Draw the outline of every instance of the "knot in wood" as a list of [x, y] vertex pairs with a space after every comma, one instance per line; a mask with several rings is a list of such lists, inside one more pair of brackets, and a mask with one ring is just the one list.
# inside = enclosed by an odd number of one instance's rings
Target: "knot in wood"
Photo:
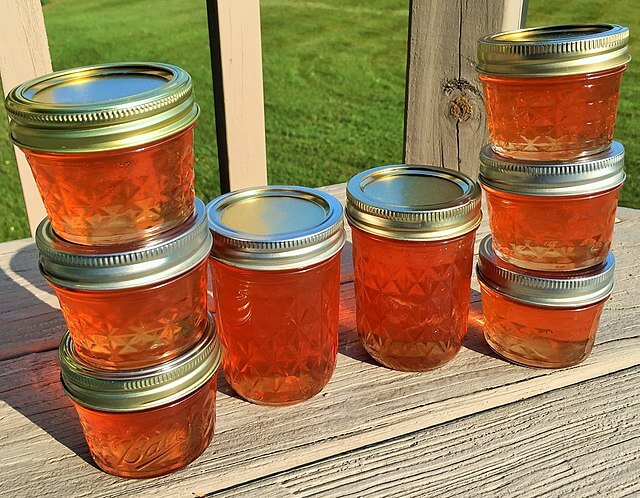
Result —
[[473, 106], [469, 99], [465, 95], [461, 95], [452, 100], [449, 107], [449, 112], [450, 116], [458, 121], [463, 122], [467, 120], [472, 117], [473, 111]]

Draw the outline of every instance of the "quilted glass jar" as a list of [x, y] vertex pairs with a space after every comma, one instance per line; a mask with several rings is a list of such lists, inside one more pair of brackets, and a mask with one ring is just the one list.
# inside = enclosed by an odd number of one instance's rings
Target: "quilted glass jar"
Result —
[[584, 360], [592, 350], [603, 308], [612, 291], [614, 274], [614, 258], [612, 253], [601, 263], [590, 268], [571, 272], [540, 272], [518, 268], [498, 258], [488, 235], [481, 243], [477, 271], [481, 288], [485, 338], [493, 350], [501, 356], [513, 362], [531, 367], [559, 368], [574, 365]]
[[213, 435], [215, 422], [216, 374], [220, 361], [220, 349], [212, 319], [211, 325], [193, 348], [182, 355], [160, 366], [125, 372], [106, 372], [87, 365], [77, 354], [70, 336], [66, 333], [60, 346], [61, 379], [63, 387], [71, 399], [76, 410], [91, 454], [96, 464], [104, 471], [118, 476], [132, 478], [147, 478], [163, 475], [184, 467], [197, 458], [208, 447]]
[[40, 253], [39, 262], [42, 274], [55, 291], [79, 358], [96, 368], [126, 370], [155, 365], [180, 355], [200, 339], [206, 327], [207, 319], [207, 258], [212, 242], [207, 226], [204, 204], [196, 198], [196, 210], [188, 221], [152, 243], [107, 247], [101, 246], [92, 247], [73, 244], [63, 240], [55, 233], [47, 220], [42, 222], [36, 231], [36, 243]]
[[337, 353], [340, 282], [340, 253], [345, 241], [342, 206], [335, 198], [323, 192], [309, 188], [288, 186], [271, 186], [239, 191], [218, 197], [207, 206], [209, 225], [214, 237], [210, 263], [213, 286], [213, 311], [216, 318], [223, 350], [223, 371], [228, 382], [239, 395], [252, 402], [264, 405], [288, 405], [308, 399], [323, 389], [333, 373]]
[[627, 50], [629, 33], [627, 27], [611, 24], [590, 25], [551, 26], [506, 32], [480, 38], [478, 45], [478, 69], [483, 86], [490, 140], [494, 149], [504, 156], [530, 160], [569, 160], [603, 151], [612, 142], [622, 75], [630, 58]]
[[153, 63], [123, 63], [91, 66], [56, 72], [25, 83], [8, 93], [5, 104], [9, 117], [11, 138], [25, 153], [54, 229], [62, 238], [78, 244], [108, 245], [149, 238], [180, 225], [192, 214], [194, 200], [193, 131], [199, 110], [194, 101], [191, 78], [184, 70], [167, 64]]
[[494, 248], [501, 258], [517, 266], [537, 270], [569, 271], [596, 265], [609, 255], [613, 234], [618, 196], [625, 178], [624, 167], [624, 147], [615, 140], [607, 151], [576, 161], [537, 163], [506, 159], [494, 153], [490, 146], [483, 147], [480, 155], [481, 165], [479, 180], [485, 192]]
[[479, 186], [466, 175], [442, 168], [423, 166], [395, 165], [371, 169], [354, 176], [347, 184], [347, 219], [352, 228], [352, 233], [357, 329], [361, 342], [372, 357], [389, 368], [407, 371], [425, 371], [441, 366], [453, 358], [460, 349], [467, 330], [475, 233], [481, 219]]

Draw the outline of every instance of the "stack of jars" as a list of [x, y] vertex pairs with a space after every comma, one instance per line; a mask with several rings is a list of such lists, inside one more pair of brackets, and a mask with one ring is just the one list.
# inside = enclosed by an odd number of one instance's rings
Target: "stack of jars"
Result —
[[215, 327], [206, 309], [207, 258], [212, 244], [203, 203], [194, 196], [193, 131], [199, 110], [194, 100], [190, 75], [179, 68], [166, 64], [144, 63], [93, 66], [54, 73], [21, 85], [8, 94], [6, 105], [11, 121], [11, 138], [26, 154], [48, 214], [35, 233], [41, 272], [57, 294], [68, 329], [59, 347], [63, 387], [74, 403], [94, 460], [104, 471], [126, 477], [148, 477], [164, 474], [188, 464], [206, 449], [214, 431], [216, 382], [220, 353]]
[[521, 364], [540, 367], [565, 367], [581, 362], [591, 352], [603, 307], [612, 290], [614, 259], [611, 248], [618, 195], [624, 180], [624, 147], [618, 142], [612, 141], [622, 75], [630, 58], [627, 51], [628, 28], [617, 25], [594, 25], [553, 26], [512, 31], [480, 38], [478, 46], [478, 70], [483, 83], [490, 142], [480, 153], [480, 182], [486, 194], [491, 234], [481, 242], [477, 272], [481, 286], [486, 340], [499, 355]]

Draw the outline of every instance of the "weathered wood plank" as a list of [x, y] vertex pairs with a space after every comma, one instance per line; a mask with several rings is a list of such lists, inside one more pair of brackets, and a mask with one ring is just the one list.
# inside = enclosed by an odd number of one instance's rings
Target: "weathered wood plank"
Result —
[[[47, 38], [41, 4], [40, 0], [0, 0], [0, 75], [5, 96], [10, 91], [16, 86], [28, 80], [52, 72]], [[45, 209], [25, 156], [18, 148], [14, 148], [16, 156], [22, 189], [31, 232], [33, 234], [39, 222], [46, 216]]]
[[527, 0], [411, 0], [410, 13], [405, 111], [405, 133], [404, 162], [412, 164], [427, 164], [457, 169], [475, 177], [478, 170], [478, 152], [487, 140], [484, 106], [480, 84], [475, 73], [476, 43], [480, 36], [498, 31], [517, 28], [523, 25]]
[[557, 496], [621, 496], [640, 492], [638, 469], [640, 456], [640, 366], [552, 392], [517, 403], [410, 434], [278, 474], [243, 486], [211, 495], [235, 497], [270, 496], [323, 497], [448, 496], [537, 497], [543, 492]]
[[221, 188], [223, 192], [248, 187], [267, 185], [267, 172], [262, 67], [259, 0], [207, 0], [215, 107], [218, 154]]

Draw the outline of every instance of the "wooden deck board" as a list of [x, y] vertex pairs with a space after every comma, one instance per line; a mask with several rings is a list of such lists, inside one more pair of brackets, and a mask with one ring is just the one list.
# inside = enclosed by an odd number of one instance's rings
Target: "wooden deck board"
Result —
[[403, 496], [424, 496], [455, 497], [459, 496], [534, 497], [544, 491], [559, 496], [595, 495], [616, 496], [640, 491], [640, 483], [637, 478], [640, 454], [640, 393], [637, 388], [640, 378], [640, 366], [558, 390], [524, 401], [474, 415], [429, 429], [422, 430], [311, 464], [296, 468], [232, 490], [211, 494], [216, 497], [295, 496], [300, 498], [354, 496], [366, 497]]
[[[338, 462], [350, 469], [349, 451], [358, 456], [363, 448], [392, 444], [416, 433], [439, 434], [439, 428], [462, 423], [483, 413], [504, 413], [508, 420], [510, 407], [535, 406], [538, 402], [552, 410], [572, 410], [567, 397], [552, 397], [581, 383], [594, 386], [594, 397], [610, 397], [618, 392], [607, 381], [621, 375], [629, 390], [639, 391], [638, 375], [624, 373], [640, 364], [640, 335], [637, 328], [640, 308], [637, 303], [640, 268], [640, 211], [621, 209], [616, 229], [617, 281], [614, 293], [605, 310], [593, 354], [580, 366], [557, 371], [528, 369], [505, 363], [490, 352], [481, 336], [481, 318], [477, 282], [473, 281], [471, 324], [465, 347], [449, 365], [428, 374], [398, 373], [373, 364], [360, 345], [355, 332], [354, 302], [351, 265], [348, 257], [343, 258], [343, 283], [341, 291], [340, 350], [336, 372], [325, 390], [312, 400], [290, 408], [268, 408], [251, 405], [235, 397], [222, 380], [219, 390], [218, 415], [215, 440], [203, 456], [187, 468], [163, 478], [143, 481], [122, 480], [102, 473], [91, 464], [78, 422], [59, 385], [55, 346], [64, 328], [54, 296], [47, 290], [35, 266], [35, 250], [27, 240], [0, 245], [0, 493], [15, 496], [114, 496], [206, 494], [249, 484], [281, 487], [282, 496], [307, 496], [296, 488], [284, 488], [276, 478], [296, 469], [324, 465], [321, 461]], [[409, 471], [399, 474], [409, 494], [425, 485]], [[476, 477], [488, 490], [497, 477], [489, 466]], [[635, 427], [638, 410], [631, 407], [620, 412], [626, 424]], [[375, 496], [391, 483], [374, 480], [367, 494]], [[343, 199], [344, 185], [327, 188]], [[549, 446], [536, 451], [553, 451], [559, 441], [549, 438]], [[620, 392], [614, 403], [627, 403], [626, 393]], [[542, 471], [529, 479], [546, 479], [548, 472]], [[454, 477], [463, 470], [452, 467], [447, 471]], [[477, 238], [488, 231], [484, 223]], [[622, 484], [628, 481], [628, 474], [621, 474]], [[434, 438], [432, 449], [438, 447], [438, 437]], [[582, 410], [590, 409], [585, 401]]]

